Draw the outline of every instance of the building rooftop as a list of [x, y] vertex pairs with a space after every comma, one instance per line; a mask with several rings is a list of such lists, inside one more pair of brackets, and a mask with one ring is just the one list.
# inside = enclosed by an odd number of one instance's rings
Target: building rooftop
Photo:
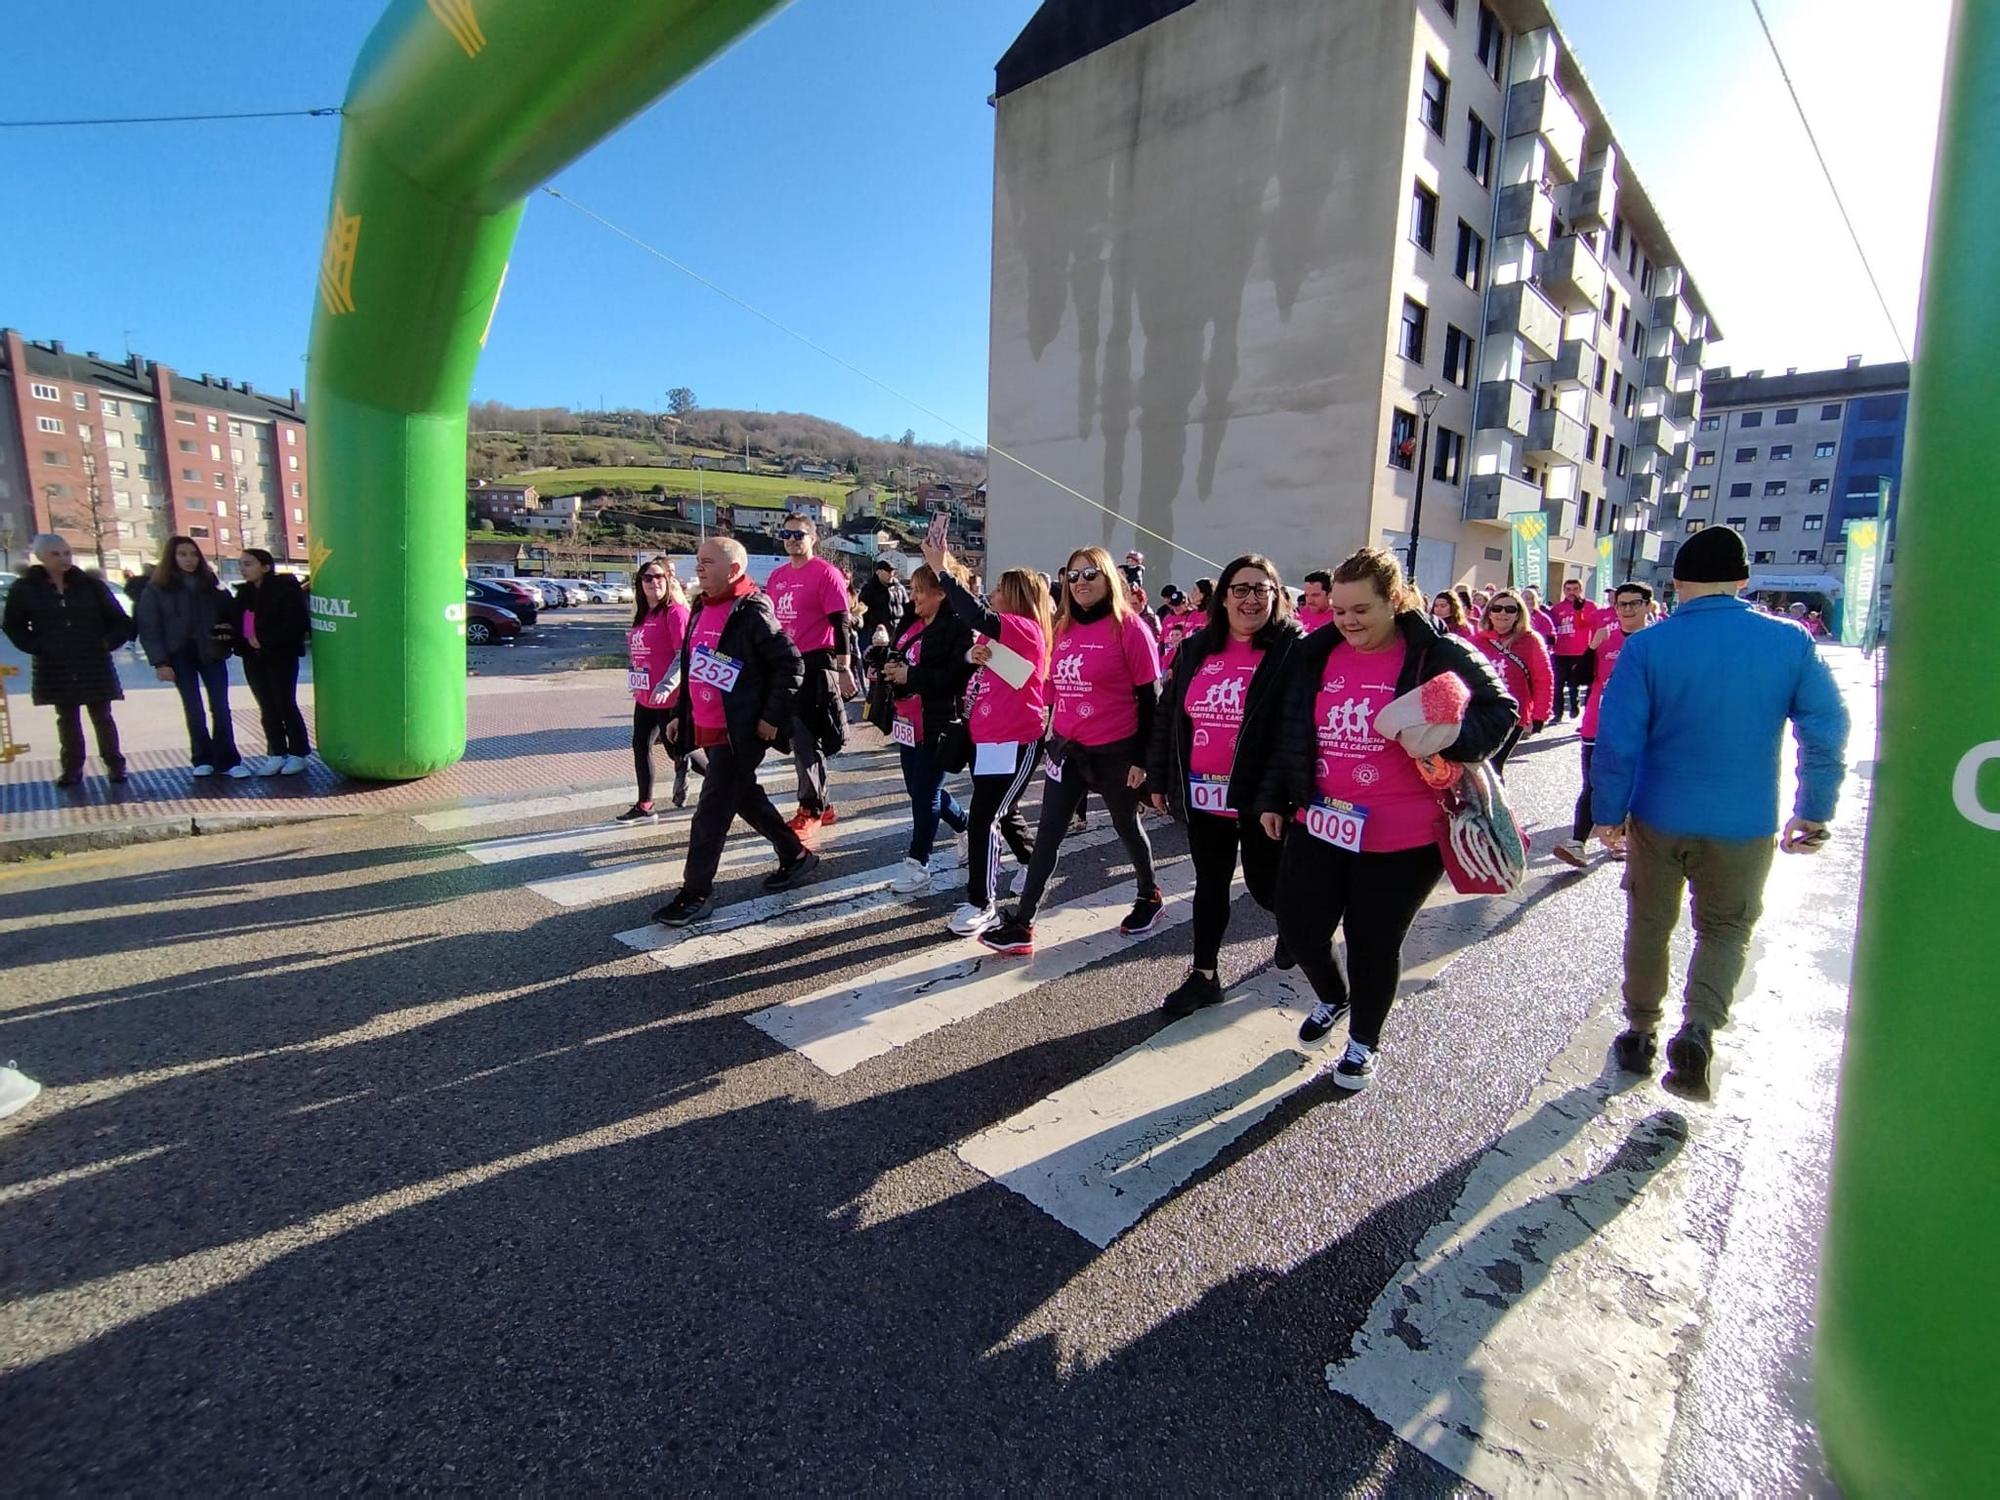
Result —
[[1852, 362], [1844, 368], [1809, 371], [1790, 370], [1771, 376], [1758, 369], [1735, 374], [1726, 366], [1708, 372], [1701, 385], [1704, 408], [1731, 407], [1856, 396], [1864, 393], [1908, 390], [1912, 371], [1908, 362], [1891, 362], [1869, 365]]
[[[26, 374], [124, 393], [134, 398], [153, 399], [153, 363], [138, 354], [121, 361], [106, 360], [94, 351], [78, 354], [66, 350], [60, 341], [36, 342], [23, 340]], [[171, 372], [168, 389], [172, 399], [257, 419], [303, 421], [306, 415], [297, 391], [281, 396], [257, 391], [247, 382], [235, 384], [214, 375], [191, 377]], [[0, 342], [0, 369], [5, 367], [6, 358], [4, 342]]]

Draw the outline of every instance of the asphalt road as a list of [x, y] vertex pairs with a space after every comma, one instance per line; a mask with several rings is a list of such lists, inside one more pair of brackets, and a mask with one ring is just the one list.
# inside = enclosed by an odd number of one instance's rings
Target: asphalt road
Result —
[[[430, 828], [405, 817], [205, 838], [0, 871], [0, 1047], [50, 1090], [0, 1135], [0, 1468], [17, 1494], [414, 1490], [1455, 1492], [1468, 1484], [1328, 1380], [1428, 1234], [1485, 1202], [1484, 1171], [1540, 1121], [1535, 1092], [1580, 1054], [1577, 1123], [1545, 1137], [1522, 1168], [1553, 1171], [1615, 1089], [1602, 1065], [1623, 903], [1612, 866], [1573, 876], [1540, 857], [1523, 901], [1496, 920], [1442, 927], [1434, 976], [1405, 986], [1372, 1090], [1350, 1097], [1313, 1074], [1192, 1170], [1145, 1157], [1161, 1197], [1104, 1250], [955, 1150], [1161, 1033], [1156, 1006], [1187, 965], [1185, 924], [835, 1072], [745, 1020], [844, 983], [860, 987], [932, 944], [955, 895], [873, 906], [791, 943], [741, 946], [678, 968], [619, 943], [677, 883], [680, 824], [587, 849], [540, 848], [615, 811], [604, 807]], [[1651, 1398], [1666, 1414], [1652, 1481], [1674, 1492], [1821, 1486], [1802, 1384], [1857, 840], [1823, 855], [1811, 876], [1821, 974], [1773, 976], [1812, 1036], [1747, 1038], [1733, 1112], [1630, 1093], [1658, 1150], [1578, 1170], [1625, 1172], [1633, 1197], [1684, 1142], [1716, 1141], [1670, 1209], [1703, 1259], [1690, 1330]], [[858, 831], [900, 805], [879, 755], [853, 756], [842, 811], [821, 884], [860, 873], [901, 852]], [[1567, 822], [1578, 748], [1566, 734], [1524, 746], [1510, 780], [1527, 822]], [[566, 907], [531, 888], [652, 852], [643, 890]], [[1128, 886], [1115, 842], [1065, 858], [1052, 906]], [[1224, 981], [1256, 980], [1270, 957], [1270, 920], [1239, 898], [1222, 964]], [[761, 860], [723, 882], [722, 905], [756, 897]], [[1786, 1053], [1805, 1075], [1774, 1083], [1750, 1061]], [[1177, 830], [1154, 828], [1163, 858], [1185, 849]], [[1450, 1361], [1425, 1378], [1466, 1384]]]

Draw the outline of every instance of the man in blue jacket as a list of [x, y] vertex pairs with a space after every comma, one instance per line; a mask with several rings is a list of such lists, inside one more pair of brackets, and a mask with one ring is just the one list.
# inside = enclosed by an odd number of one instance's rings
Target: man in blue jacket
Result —
[[1616, 1041], [1616, 1060], [1629, 1071], [1650, 1072], [1669, 979], [1669, 946], [1685, 888], [1691, 886], [1695, 943], [1685, 985], [1683, 1025], [1667, 1046], [1669, 1089], [1706, 1096], [1714, 1030], [1724, 1025], [1745, 966], [1778, 831], [1780, 760], [1786, 721], [1792, 722], [1800, 744], [1797, 799], [1778, 846], [1788, 853], [1812, 853], [1826, 840], [1844, 771], [1848, 716], [1832, 676], [1803, 628], [1761, 613], [1736, 595], [1750, 577], [1743, 539], [1731, 528], [1709, 527], [1688, 540], [1675, 557], [1674, 576], [1679, 606], [1671, 617], [1628, 642], [1602, 704], [1590, 782], [1597, 836], [1613, 850], [1626, 849], [1625, 1030]]

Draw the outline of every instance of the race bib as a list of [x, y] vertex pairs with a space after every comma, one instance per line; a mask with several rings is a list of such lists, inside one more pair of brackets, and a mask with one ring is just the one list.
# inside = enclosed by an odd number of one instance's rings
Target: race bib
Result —
[[911, 719], [899, 716], [893, 720], [890, 737], [893, 743], [908, 748], [917, 748], [917, 738], [914, 723]]
[[1311, 835], [1335, 847], [1357, 853], [1361, 851], [1362, 832], [1369, 814], [1366, 808], [1328, 798], [1319, 798], [1305, 810], [1305, 826]]
[[1194, 774], [1189, 777], [1188, 803], [1191, 809], [1209, 814], [1222, 815], [1233, 812], [1228, 803], [1228, 778], [1223, 776]]
[[651, 693], [651, 677], [648, 671], [637, 668], [628, 670], [628, 691], [641, 694]]
[[1063, 761], [1059, 758], [1053, 756], [1047, 761], [1046, 778], [1051, 783], [1060, 784], [1063, 779]]
[[694, 646], [689, 673], [691, 681], [715, 688], [724, 693], [732, 692], [741, 676], [742, 662], [717, 652], [705, 644]]
[[974, 747], [973, 775], [978, 776], [1013, 774], [1018, 764], [1019, 743], [1015, 742], [978, 743]]

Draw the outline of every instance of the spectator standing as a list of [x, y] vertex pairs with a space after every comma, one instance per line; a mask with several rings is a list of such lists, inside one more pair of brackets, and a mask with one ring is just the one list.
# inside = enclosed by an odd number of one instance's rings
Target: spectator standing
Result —
[[110, 783], [124, 783], [127, 772], [111, 704], [124, 696], [112, 653], [130, 638], [131, 622], [106, 585], [76, 568], [68, 542], [58, 534], [46, 533], [34, 537], [30, 550], [36, 561], [7, 593], [3, 629], [8, 640], [31, 659], [31, 700], [56, 710], [59, 761], [58, 788], [80, 785], [85, 755], [81, 716], [88, 712], [98, 752]]
[[236, 636], [235, 605], [193, 539], [178, 534], [169, 538], [137, 607], [137, 629], [148, 660], [160, 680], [174, 683], [182, 701], [194, 776], [205, 777], [220, 769], [240, 779], [255, 773], [243, 765], [235, 743], [229, 693], [228, 664]]
[[259, 708], [267, 754], [252, 770], [261, 775], [293, 775], [306, 771], [310, 752], [307, 728], [296, 698], [299, 669], [310, 639], [310, 619], [304, 592], [295, 576], [277, 571], [272, 554], [262, 548], [245, 548], [239, 560], [244, 581], [235, 592], [236, 615], [239, 622], [237, 649], [242, 658], [245, 679]]
[[875, 564], [870, 578], [857, 592], [863, 609], [860, 630], [862, 641], [870, 640], [876, 627], [884, 628], [893, 640], [907, 624], [910, 607], [910, 591], [900, 579], [894, 563], [889, 558], [880, 558]]

